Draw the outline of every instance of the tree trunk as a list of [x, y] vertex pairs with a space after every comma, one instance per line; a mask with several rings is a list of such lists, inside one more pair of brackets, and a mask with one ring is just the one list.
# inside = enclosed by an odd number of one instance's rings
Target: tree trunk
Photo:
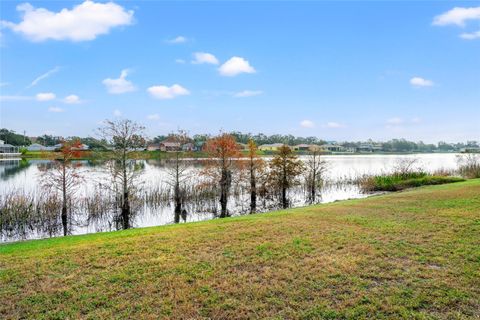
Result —
[[[312, 176], [311, 187], [311, 202], [313, 203], [315, 202], [316, 194], [316, 178], [315, 171]], [[316, 170], [316, 168], [313, 169]]]
[[314, 203], [316, 199], [316, 192], [315, 183], [313, 182], [311, 186], [311, 202]]
[[174, 221], [175, 223], [179, 223], [180, 221], [180, 216], [182, 212], [182, 205], [180, 193], [180, 189], [178, 183], [175, 185], [174, 192], [174, 203], [175, 207], [174, 212]]
[[284, 161], [283, 167], [282, 186], [282, 206], [284, 209], [288, 208], [287, 193], [288, 184], [287, 175], [287, 171], [286, 164]]
[[62, 207], [62, 212], [61, 217], [63, 228], [63, 232], [64, 236], [67, 236], [68, 234], [68, 225], [67, 208], [65, 202], [64, 203]]
[[63, 197], [62, 206], [61, 221], [62, 219], [63, 233], [65, 237], [68, 233], [68, 226], [67, 205], [67, 192], [66, 187], [66, 165], [64, 161], [63, 164], [63, 168], [62, 166], [63, 174], [63, 179], [62, 184], [63, 182], [62, 189], [62, 195]]
[[129, 229], [130, 227], [129, 216], [130, 218], [130, 210], [128, 185], [127, 166], [127, 162], [126, 153], [124, 150], [122, 162], [123, 169], [123, 194], [122, 211], [122, 215], [123, 229]]
[[128, 192], [124, 192], [122, 207], [122, 217], [123, 229], [129, 229], [130, 227], [129, 219], [130, 215], [129, 195]]
[[287, 188], [284, 186], [282, 186], [282, 205], [283, 209], [289, 208], [288, 207], [288, 203], [286, 194]]
[[221, 192], [220, 199], [221, 211], [220, 218], [225, 218], [227, 215], [227, 203], [228, 199], [229, 179], [229, 173], [227, 169], [222, 169], [221, 181], [220, 182]]
[[253, 167], [251, 167], [250, 172], [250, 186], [251, 192], [250, 196], [251, 200], [250, 205], [250, 213], [252, 213], [256, 212], [256, 200], [257, 196], [256, 189], [256, 184], [255, 173]]

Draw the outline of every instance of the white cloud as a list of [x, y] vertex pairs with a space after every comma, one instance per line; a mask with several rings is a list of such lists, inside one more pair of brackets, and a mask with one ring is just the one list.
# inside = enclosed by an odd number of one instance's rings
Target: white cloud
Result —
[[175, 62], [179, 64], [185, 64], [185, 60], [183, 59], [175, 59]]
[[152, 115], [148, 115], [147, 118], [149, 120], [155, 121], [160, 120], [160, 115], [158, 114], [150, 114]]
[[220, 63], [219, 62], [217, 58], [212, 54], [204, 52], [196, 52], [192, 55], [194, 56], [194, 60], [191, 62], [194, 64], [212, 64], [216, 65]]
[[227, 61], [219, 67], [219, 71], [221, 75], [226, 76], [235, 76], [242, 73], [254, 73], [257, 71], [250, 65], [249, 61], [248, 61], [241, 57], [234, 56]]
[[425, 79], [421, 77], [414, 77], [410, 79], [410, 84], [416, 87], [429, 87], [434, 85], [433, 81]]
[[480, 7], [474, 7], [468, 8], [456, 7], [442, 14], [435, 17], [433, 21], [433, 25], [437, 25], [441, 26], [454, 24], [461, 27], [465, 26], [465, 22], [468, 20], [480, 20]]
[[386, 121], [388, 125], [400, 125], [404, 123], [404, 120], [402, 118], [398, 117], [395, 117], [387, 119], [387, 121]]
[[174, 38], [166, 41], [169, 43], [174, 44], [179, 44], [187, 42], [189, 40], [186, 37], [182, 36], [178, 36]]
[[472, 40], [480, 38], [480, 29], [479, 31], [468, 33], [464, 33], [460, 34], [460, 37], [463, 39], [468, 40]]
[[187, 89], [177, 84], [175, 84], [171, 86], [170, 87], [162, 85], [152, 86], [147, 89], [151, 96], [158, 99], [172, 99], [181, 96], [189, 95], [190, 93]]
[[108, 78], [103, 80], [102, 82], [106, 87], [108, 92], [112, 94], [121, 94], [129, 92], [135, 91], [136, 89], [132, 82], [126, 79], [128, 75], [129, 71], [128, 69], [125, 69], [121, 71], [121, 76], [117, 79]]
[[418, 117], [415, 117], [411, 119], [411, 122], [416, 124], [421, 122], [422, 120], [422, 119]]
[[80, 99], [77, 95], [72, 94], [67, 96], [63, 99], [63, 102], [67, 104], [78, 104], [82, 101]]
[[315, 127], [315, 125], [313, 121], [309, 120], [304, 120], [300, 122], [300, 126], [304, 128], [311, 128]]
[[60, 70], [60, 68], [61, 67], [57, 66], [52, 69], [34, 79], [31, 84], [27, 87], [27, 89], [37, 85], [39, 82], [49, 77]]
[[329, 128], [339, 128], [343, 127], [343, 125], [337, 122], [329, 122], [325, 125]]
[[113, 115], [116, 117], [120, 117], [122, 116], [122, 112], [120, 110], [116, 109], [113, 111]]
[[17, 6], [17, 10], [23, 13], [22, 21], [17, 24], [12, 22], [2, 21], [2, 24], [16, 32], [22, 34], [32, 41], [38, 42], [50, 39], [57, 40], [85, 41], [95, 39], [98, 35], [108, 34], [111, 28], [121, 26], [130, 25], [133, 21], [133, 11], [127, 11], [121, 6], [112, 2], [102, 3], [98, 3], [88, 0], [70, 9], [64, 8], [58, 12], [53, 12], [43, 8], [34, 8], [30, 3], [24, 3]]
[[[456, 7], [442, 14], [435, 17], [432, 24], [437, 26], [454, 25], [462, 27], [465, 27], [467, 21], [471, 20], [475, 21], [476, 20], [480, 22], [480, 6], [478, 7], [464, 8], [460, 7]], [[473, 32], [465, 32], [459, 35], [461, 39], [469, 40], [480, 39], [480, 30]]]
[[61, 108], [57, 107], [49, 107], [48, 110], [50, 112], [58, 113], [63, 112], [65, 111]]
[[53, 100], [57, 97], [56, 96], [54, 93], [48, 92], [50, 93], [38, 93], [36, 96], [36, 100], [39, 101], [48, 101]]
[[257, 96], [263, 94], [263, 91], [259, 90], [245, 90], [233, 94], [234, 97], [239, 98], [250, 97]]

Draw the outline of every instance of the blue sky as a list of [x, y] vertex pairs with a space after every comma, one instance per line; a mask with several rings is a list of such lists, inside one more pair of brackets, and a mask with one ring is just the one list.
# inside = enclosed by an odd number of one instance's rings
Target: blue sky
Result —
[[430, 142], [480, 140], [480, 2], [375, 2], [193, 2], [127, 1], [123, 2], [41, 1], [26, 2], [2, 1], [0, 5], [1, 94], [0, 126], [29, 134], [92, 135], [103, 119], [126, 117], [145, 124], [149, 135], [164, 134], [180, 128], [196, 133], [224, 130], [317, 136], [329, 140], [360, 140], [370, 138], [381, 140], [402, 137]]

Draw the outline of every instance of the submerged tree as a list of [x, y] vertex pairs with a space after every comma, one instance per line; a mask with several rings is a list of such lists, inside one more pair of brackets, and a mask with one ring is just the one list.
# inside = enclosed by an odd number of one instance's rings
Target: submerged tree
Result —
[[257, 183], [258, 175], [264, 171], [265, 162], [257, 155], [257, 146], [253, 139], [248, 140], [248, 165], [247, 165], [249, 177], [250, 189], [250, 213], [256, 212], [257, 204]]
[[270, 170], [269, 174], [271, 181], [280, 193], [280, 201], [283, 208], [288, 208], [287, 192], [289, 188], [298, 183], [298, 178], [304, 170], [304, 166], [289, 146], [283, 145], [269, 164]]
[[305, 171], [306, 181], [306, 185], [308, 192], [308, 197], [310, 202], [313, 203], [316, 201], [316, 196], [317, 190], [323, 182], [323, 176], [327, 169], [327, 163], [321, 157], [321, 152], [320, 148], [316, 146], [312, 146], [305, 162], [305, 166], [306, 172]]
[[45, 170], [42, 174], [42, 186], [47, 189], [56, 191], [61, 194], [62, 202], [61, 218], [64, 236], [66, 236], [69, 232], [68, 224], [69, 225], [68, 213], [69, 209], [68, 205], [71, 201], [71, 199], [80, 183], [82, 178], [78, 171], [78, 166], [72, 163], [72, 159], [77, 158], [82, 154], [82, 143], [78, 140], [71, 140], [69, 141], [63, 141], [60, 149], [58, 155], [56, 154], [53, 160], [53, 167]]
[[171, 135], [172, 139], [180, 144], [180, 148], [172, 153], [173, 155], [170, 160], [172, 166], [167, 169], [167, 173], [169, 176], [167, 183], [169, 183], [173, 189], [174, 211], [174, 222], [179, 224], [181, 214], [186, 215], [186, 210], [183, 206], [185, 195], [185, 187], [184, 185], [188, 177], [187, 176], [188, 164], [185, 160], [185, 152], [181, 149], [183, 145], [190, 142], [187, 133], [185, 131], [179, 130], [178, 133]]
[[112, 148], [111, 153], [112, 159], [109, 163], [109, 172], [113, 181], [108, 187], [114, 191], [118, 197], [119, 206], [121, 210], [120, 216], [122, 228], [127, 229], [131, 227], [130, 219], [131, 213], [131, 198], [137, 187], [139, 171], [139, 167], [135, 160], [131, 157], [132, 152], [145, 146], [145, 140], [143, 137], [144, 127], [137, 123], [127, 119], [113, 120], [114, 121], [106, 120], [104, 126], [99, 129], [102, 136]]
[[225, 133], [222, 133], [216, 137], [207, 140], [204, 147], [205, 152], [209, 155], [209, 164], [206, 168], [205, 173], [218, 181], [220, 188], [220, 200], [221, 211], [220, 218], [223, 218], [227, 216], [227, 207], [229, 192], [232, 182], [232, 177], [233, 171], [239, 163], [234, 161], [240, 156], [239, 147], [233, 136]]

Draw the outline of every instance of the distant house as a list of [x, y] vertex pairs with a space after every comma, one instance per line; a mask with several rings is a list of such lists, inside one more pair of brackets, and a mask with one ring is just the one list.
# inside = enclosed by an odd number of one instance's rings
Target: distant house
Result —
[[300, 145], [296, 145], [291, 148], [295, 151], [310, 151], [312, 146], [307, 144], [298, 144]]
[[81, 150], [85, 150], [83, 151], [88, 150], [91, 148], [89, 146], [85, 144], [81, 144]]
[[192, 151], [196, 151], [199, 152], [203, 150], [203, 147], [205, 143], [204, 141], [198, 141], [194, 143], [194, 150]]
[[334, 144], [325, 144], [321, 146], [321, 149], [328, 152], [342, 152], [343, 150], [343, 146]]
[[155, 143], [147, 145], [147, 150], [150, 151], [159, 151], [160, 149], [160, 144], [158, 143]]
[[356, 152], [356, 148], [355, 147], [343, 146], [341, 147], [343, 148], [342, 152], [349, 153], [354, 153]]
[[239, 150], [248, 150], [248, 145], [243, 143], [237, 143]]
[[182, 144], [180, 142], [170, 141], [163, 141], [159, 143], [153, 143], [148, 145], [147, 148], [148, 151], [155, 151], [174, 152], [178, 151], [189, 152], [202, 150], [200, 145], [200, 149], [197, 150], [196, 144], [192, 143], [194, 142], [189, 142]]
[[370, 153], [383, 150], [382, 149], [382, 146], [378, 144], [377, 144], [365, 143], [367, 144], [362, 144], [357, 148], [358, 152], [366, 152]]
[[[27, 148], [30, 151], [60, 151], [63, 146], [62, 142], [53, 146], [47, 146], [47, 147], [37, 144], [33, 144], [29, 147], [32, 147], [36, 149], [41, 149], [39, 150], [31, 150]], [[72, 147], [72, 150], [81, 151], [85, 151], [90, 149], [88, 145], [84, 144], [82, 144], [78, 147]]]
[[191, 142], [187, 142], [189, 143], [186, 143], [181, 146], [182, 150], [182, 151], [187, 152], [191, 152], [195, 150], [195, 145]]
[[27, 147], [28, 152], [29, 151], [46, 151], [47, 149], [48, 148], [42, 145], [37, 143], [34, 143]]
[[273, 144], [268, 144], [260, 145], [258, 148], [258, 150], [263, 151], [278, 151], [280, 148], [281, 147], [285, 145], [282, 143], [275, 143]]
[[2, 140], [0, 140], [0, 154], [19, 154], [19, 147], [11, 145], [12, 144], [4, 144], [6, 143]]
[[181, 151], [181, 144], [178, 142], [172, 142], [164, 141], [160, 143], [160, 149], [161, 151], [170, 152]]

